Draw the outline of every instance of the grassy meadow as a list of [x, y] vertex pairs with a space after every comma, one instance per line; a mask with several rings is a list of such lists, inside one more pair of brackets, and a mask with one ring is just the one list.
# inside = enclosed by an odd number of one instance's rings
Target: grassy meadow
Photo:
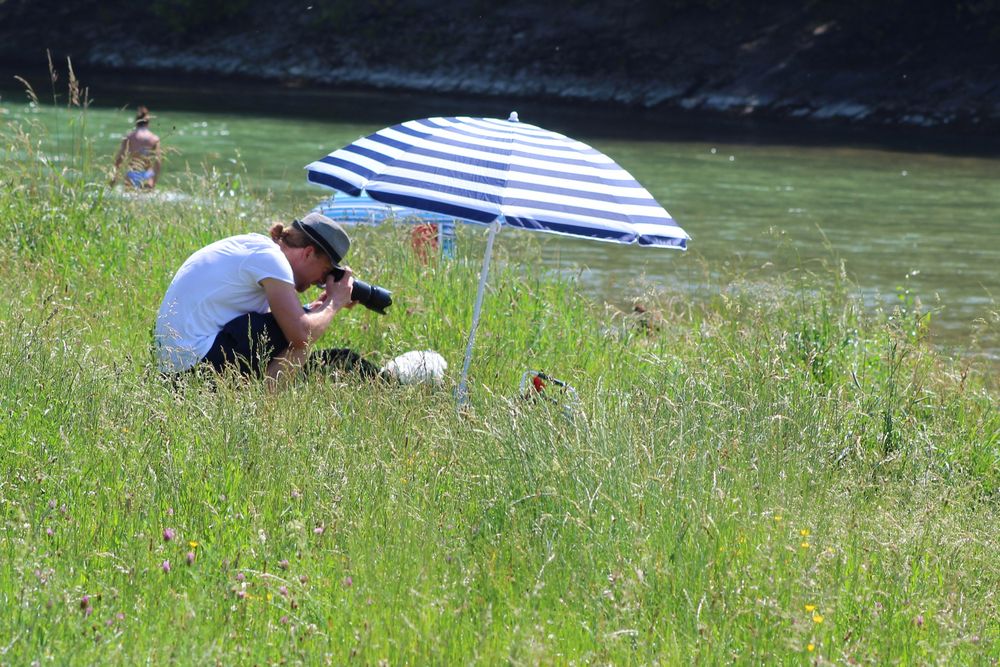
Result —
[[[1000, 423], [994, 386], [984, 370], [941, 357], [925, 341], [926, 320], [909, 298], [889, 313], [865, 314], [850, 282], [836, 270], [791, 273], [779, 279], [736, 276], [698, 304], [667, 291], [648, 295], [645, 313], [623, 313], [592, 303], [572, 282], [540, 274], [531, 242], [500, 235], [472, 368], [472, 409], [459, 415], [452, 395], [461, 367], [484, 239], [478, 228], [461, 228], [457, 261], [424, 264], [412, 253], [405, 225], [359, 230], [351, 261], [361, 278], [393, 289], [396, 303], [385, 318], [358, 307], [341, 316], [319, 346], [349, 346], [381, 362], [409, 349], [437, 349], [451, 364], [444, 388], [386, 387], [346, 378], [311, 378], [272, 395], [259, 383], [213, 383], [193, 378], [173, 388], [158, 377], [150, 361], [150, 328], [171, 274], [192, 251], [225, 235], [261, 230], [288, 215], [242, 184], [239, 173], [187, 173], [182, 196], [123, 196], [106, 188], [109, 155], [94, 156], [86, 135], [86, 111], [71, 107], [60, 136], [0, 119], [0, 266], [0, 637], [0, 665], [55, 664], [997, 664], [1000, 659]], [[522, 400], [517, 384], [525, 368], [542, 369], [573, 384], [580, 398], [574, 407]]]

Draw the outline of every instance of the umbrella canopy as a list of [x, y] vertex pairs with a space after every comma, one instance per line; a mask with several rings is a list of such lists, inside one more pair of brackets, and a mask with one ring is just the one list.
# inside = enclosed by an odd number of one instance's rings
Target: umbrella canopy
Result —
[[440, 214], [490, 226], [457, 399], [460, 405], [468, 402], [467, 379], [494, 239], [501, 225], [616, 243], [685, 250], [689, 236], [629, 173], [596, 149], [558, 133], [520, 122], [515, 111], [507, 120], [464, 117], [439, 117], [410, 121], [376, 132], [307, 165], [308, 180], [358, 197], [364, 190], [377, 201]]
[[356, 196], [365, 190], [374, 200], [434, 212], [484, 225], [498, 219], [509, 226], [619, 243], [685, 249], [689, 236], [629, 173], [596, 149], [558, 133], [519, 122], [514, 112], [508, 120], [462, 117], [441, 117], [410, 121], [380, 130], [307, 165], [308, 180]]

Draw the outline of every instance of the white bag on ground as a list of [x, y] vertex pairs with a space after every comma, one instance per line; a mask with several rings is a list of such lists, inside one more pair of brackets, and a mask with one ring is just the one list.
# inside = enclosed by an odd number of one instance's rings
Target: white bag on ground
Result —
[[448, 365], [444, 358], [436, 352], [431, 350], [411, 351], [398, 356], [387, 363], [382, 370], [398, 380], [402, 384], [431, 384], [438, 385], [443, 382], [445, 371]]

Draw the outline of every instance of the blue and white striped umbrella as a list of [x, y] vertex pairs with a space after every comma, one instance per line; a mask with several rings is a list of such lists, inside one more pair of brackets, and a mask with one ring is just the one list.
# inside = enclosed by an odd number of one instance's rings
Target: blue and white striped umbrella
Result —
[[689, 236], [640, 184], [629, 173], [604, 154], [583, 143], [554, 132], [519, 122], [515, 111], [507, 120], [464, 117], [439, 117], [410, 121], [380, 130], [307, 165], [308, 180], [356, 196], [366, 191], [373, 199], [386, 203], [443, 214], [454, 218], [490, 226], [461, 379], [457, 392], [459, 405], [468, 402], [467, 379], [495, 235], [502, 225], [616, 243], [685, 250]]
[[308, 180], [357, 196], [364, 190], [377, 201], [435, 212], [484, 225], [498, 219], [509, 226], [611, 242], [684, 249], [689, 236], [640, 184], [629, 173], [600, 151], [563, 135], [517, 121], [516, 113], [508, 120], [462, 117], [439, 117], [410, 121], [380, 130], [307, 165]]

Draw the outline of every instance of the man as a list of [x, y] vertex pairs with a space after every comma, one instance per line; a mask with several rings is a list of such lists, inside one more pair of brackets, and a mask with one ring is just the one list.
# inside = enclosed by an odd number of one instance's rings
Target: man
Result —
[[122, 162], [125, 161], [127, 166], [126, 175], [127, 182], [136, 189], [154, 189], [161, 169], [160, 138], [149, 129], [149, 121], [153, 117], [145, 106], [139, 106], [136, 113], [135, 128], [124, 137], [115, 159], [114, 174], [110, 184], [114, 186], [118, 179]]
[[[270, 228], [270, 237], [254, 233], [224, 238], [197, 251], [183, 263], [172, 280], [159, 309], [155, 329], [159, 368], [165, 374], [179, 374], [202, 364], [220, 371], [229, 366], [248, 376], [262, 373], [273, 383], [290, 378], [307, 362], [311, 346], [327, 329], [336, 313], [352, 306], [353, 277], [350, 268], [341, 264], [350, 247], [350, 240], [341, 226], [316, 212], [286, 226], [278, 222]], [[324, 350], [313, 354], [313, 359], [323, 365], [352, 368], [367, 376], [379, 375], [379, 369], [349, 350]], [[314, 285], [324, 288], [318, 298], [304, 308], [297, 296]], [[338, 281], [332, 274], [335, 268], [344, 272]]]

